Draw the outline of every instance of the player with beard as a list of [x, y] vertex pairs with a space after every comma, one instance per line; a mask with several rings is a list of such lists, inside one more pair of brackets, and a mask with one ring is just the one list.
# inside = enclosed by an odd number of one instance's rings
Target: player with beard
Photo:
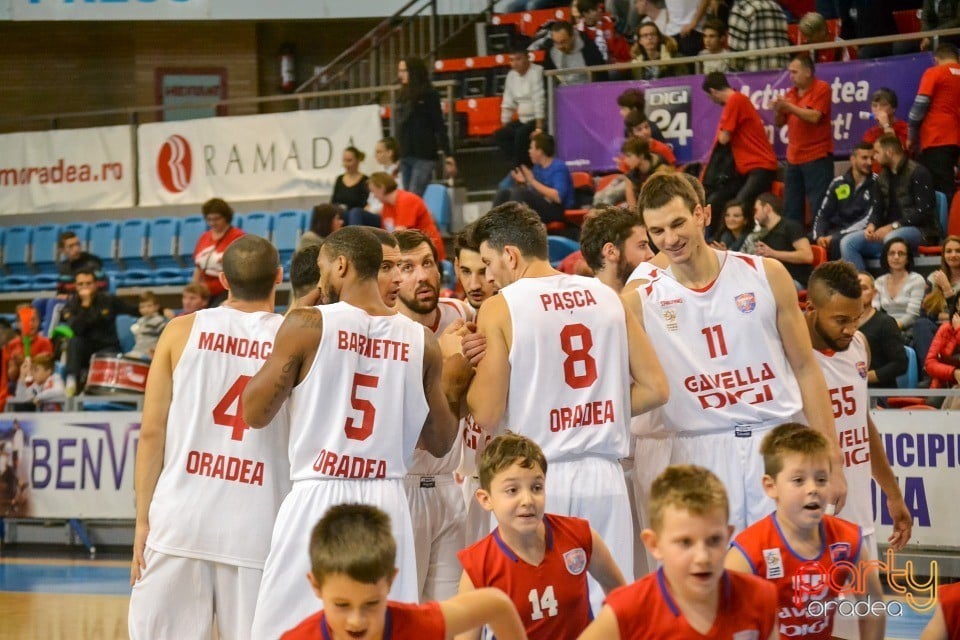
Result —
[[582, 227], [580, 243], [584, 258], [598, 279], [620, 293], [629, 276], [640, 264], [653, 258], [655, 254], [651, 249], [649, 240], [641, 217], [634, 211], [620, 207], [604, 205], [594, 208], [586, 218]]
[[388, 307], [396, 308], [401, 281], [400, 262], [400, 250], [396, 238], [390, 233], [380, 228], [368, 227], [371, 233], [377, 237], [381, 244], [383, 257], [378, 275], [378, 284], [383, 301]]
[[[888, 542], [895, 551], [901, 550], [911, 537], [912, 519], [887, 458], [881, 438], [870, 416], [866, 374], [870, 369], [870, 351], [865, 336], [857, 330], [859, 318], [862, 312], [861, 289], [857, 271], [851, 263], [843, 261], [825, 262], [815, 269], [808, 282], [808, 300], [805, 317], [817, 361], [824, 375], [829, 391], [839, 442], [843, 455], [848, 494], [844, 518], [861, 527], [864, 547], [873, 559], [878, 557], [870, 484], [871, 476], [887, 496], [887, 506], [894, 523], [893, 533], [888, 537]], [[841, 637], [854, 637], [855, 625], [842, 616], [838, 616], [835, 634]]]
[[[462, 570], [455, 554], [463, 548], [466, 513], [462, 494], [454, 476], [462, 454], [462, 439], [460, 435], [446, 456], [436, 457], [421, 449], [417, 449], [404, 483], [414, 525], [420, 601], [443, 600], [456, 595]], [[419, 230], [409, 229], [395, 232], [400, 252], [401, 283], [397, 308], [400, 313], [424, 326], [439, 338], [444, 332], [456, 332], [473, 319], [473, 310], [462, 301], [452, 298], [439, 298], [440, 276], [437, 251], [430, 238]]]
[[334, 504], [355, 503], [376, 505], [390, 514], [398, 549], [397, 564], [401, 571], [391, 590], [396, 600], [409, 601], [417, 598], [414, 568], [413, 532], [402, 481], [417, 442], [439, 457], [447, 454], [458, 430], [454, 409], [470, 376], [469, 365], [461, 353], [445, 357], [432, 333], [384, 305], [377, 280], [383, 258], [380, 241], [363, 227], [345, 227], [328, 236], [319, 254], [321, 306], [293, 310], [281, 325], [270, 355], [247, 385], [241, 400], [244, 420], [253, 428], [265, 426], [289, 399], [290, 430], [289, 447], [292, 487], [277, 516], [254, 616], [252, 638], [275, 638], [317, 609], [313, 595], [299, 586], [310, 567], [306, 553], [309, 533], [319, 516]]
[[481, 260], [478, 247], [474, 246], [470, 239], [473, 226], [472, 224], [461, 231], [455, 238], [454, 247], [455, 256], [454, 265], [457, 276], [465, 295], [465, 299], [476, 313], [485, 300], [499, 291], [497, 285], [486, 277], [486, 267]]
[[[492, 437], [482, 432], [471, 414], [464, 410], [461, 418], [462, 456], [456, 473], [462, 480], [461, 488], [466, 506], [465, 545], [469, 546], [487, 536], [491, 530], [490, 512], [485, 511], [475, 497], [476, 492], [480, 487], [478, 467], [479, 457]], [[479, 247], [473, 241], [472, 232], [475, 225], [471, 224], [459, 233], [454, 242], [455, 260], [454, 265], [461, 285], [466, 295], [466, 300], [477, 313], [485, 300], [499, 292], [499, 288], [486, 274], [486, 266], [479, 255]], [[485, 349], [485, 340], [481, 334], [472, 334], [482, 343], [478, 346], [479, 354], [470, 361], [478, 361]], [[463, 343], [466, 351], [469, 338], [464, 338]]]

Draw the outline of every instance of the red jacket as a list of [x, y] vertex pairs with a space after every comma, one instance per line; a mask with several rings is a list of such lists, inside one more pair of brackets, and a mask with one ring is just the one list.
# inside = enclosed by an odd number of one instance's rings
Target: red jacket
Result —
[[941, 325], [933, 339], [925, 361], [925, 368], [927, 373], [932, 379], [931, 388], [951, 388], [955, 383], [954, 373], [958, 366], [944, 360], [960, 357], [958, 350], [960, 343], [960, 329], [955, 330], [949, 320]]
[[633, 58], [630, 45], [624, 36], [616, 31], [614, 21], [609, 15], [603, 14], [596, 25], [592, 27], [586, 26], [581, 18], [575, 27], [588, 38], [596, 44], [597, 32], [602, 32], [606, 47], [607, 63], [630, 62]]

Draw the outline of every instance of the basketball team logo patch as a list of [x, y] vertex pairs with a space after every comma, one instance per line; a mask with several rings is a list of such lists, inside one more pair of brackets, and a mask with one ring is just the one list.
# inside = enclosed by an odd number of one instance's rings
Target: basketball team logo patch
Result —
[[868, 372], [866, 364], [864, 361], [860, 361], [856, 364], [858, 373], [862, 379], [867, 379]]
[[735, 299], [736, 305], [738, 309], [741, 313], [746, 314], [753, 312], [756, 307], [756, 299], [753, 292], [739, 294]]
[[576, 548], [564, 553], [563, 556], [566, 568], [571, 575], [580, 575], [586, 569], [587, 563], [587, 559], [585, 551], [581, 548]]
[[766, 579], [775, 579], [782, 578], [785, 573], [780, 548], [772, 548], [770, 549], [764, 549], [762, 553], [766, 567]]
[[831, 544], [829, 548], [831, 560], [835, 563], [839, 561], [848, 560], [851, 554], [851, 545], [845, 541]]

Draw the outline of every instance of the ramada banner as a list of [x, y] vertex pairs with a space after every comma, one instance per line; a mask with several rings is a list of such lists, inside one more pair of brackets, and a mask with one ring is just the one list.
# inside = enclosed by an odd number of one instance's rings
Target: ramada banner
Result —
[[131, 128], [127, 126], [105, 127], [8, 134], [0, 135], [0, 214], [129, 207], [134, 205], [134, 177]]
[[367, 164], [360, 168], [366, 172], [376, 171], [372, 153], [382, 131], [378, 105], [347, 108], [301, 111], [278, 114], [211, 118], [141, 125], [138, 130], [140, 205], [154, 205], [199, 203], [213, 197], [222, 197], [231, 201], [331, 194], [336, 176], [342, 173], [341, 160], [343, 149], [351, 145], [368, 154]]
[[[701, 88], [703, 75], [650, 81], [609, 82], [559, 87], [556, 95], [558, 154], [572, 170], [601, 171], [615, 170], [614, 157], [619, 155], [624, 136], [623, 122], [618, 112], [617, 96], [627, 88], [636, 87], [646, 91], [646, 114], [660, 129], [681, 163], [705, 160], [711, 150], [722, 107], [714, 103]], [[870, 95], [881, 87], [893, 88], [899, 99], [898, 118], [905, 119], [916, 93], [922, 73], [933, 64], [930, 54], [913, 55], [817, 65], [816, 76], [830, 85], [832, 93], [832, 111], [830, 119], [835, 141], [834, 155], [838, 159], [846, 159], [867, 130], [874, 124], [870, 118]], [[793, 86], [785, 69], [778, 72], [729, 73], [727, 77], [731, 87], [746, 94], [758, 110], [779, 158], [784, 160], [787, 138], [786, 127], [775, 130], [771, 102]]]

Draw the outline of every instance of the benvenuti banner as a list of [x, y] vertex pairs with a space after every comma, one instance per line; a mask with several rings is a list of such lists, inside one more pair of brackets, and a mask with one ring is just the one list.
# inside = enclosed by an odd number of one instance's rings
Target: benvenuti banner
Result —
[[373, 158], [374, 145], [383, 136], [378, 105], [347, 108], [300, 111], [278, 114], [211, 118], [140, 125], [138, 131], [140, 205], [200, 203], [212, 197], [221, 197], [230, 201], [330, 194], [337, 175], [342, 173], [341, 159], [344, 148], [352, 145], [364, 152], [368, 157], [361, 170], [367, 173], [377, 170]]
[[127, 126], [106, 127], [7, 134], [0, 135], [0, 214], [87, 209], [130, 207], [134, 205], [134, 176], [131, 127]]
[[[646, 114], [660, 129], [680, 164], [707, 159], [713, 144], [722, 107], [714, 103], [701, 88], [703, 75], [648, 81], [608, 82], [559, 87], [556, 94], [558, 155], [572, 170], [595, 171], [615, 170], [614, 157], [619, 155], [624, 136], [623, 122], [618, 112], [617, 97], [627, 88], [641, 88], [646, 94]], [[934, 63], [929, 53], [912, 55], [816, 65], [816, 77], [829, 85], [832, 93], [832, 110], [830, 121], [834, 139], [834, 154], [837, 159], [846, 159], [874, 122], [869, 119], [871, 94], [882, 86], [893, 89], [898, 97], [897, 118], [905, 120], [918, 88], [921, 74]], [[727, 73], [731, 88], [748, 96], [760, 115], [778, 157], [784, 160], [787, 140], [787, 126], [775, 128], [772, 102], [793, 86], [785, 69], [771, 72]]]

